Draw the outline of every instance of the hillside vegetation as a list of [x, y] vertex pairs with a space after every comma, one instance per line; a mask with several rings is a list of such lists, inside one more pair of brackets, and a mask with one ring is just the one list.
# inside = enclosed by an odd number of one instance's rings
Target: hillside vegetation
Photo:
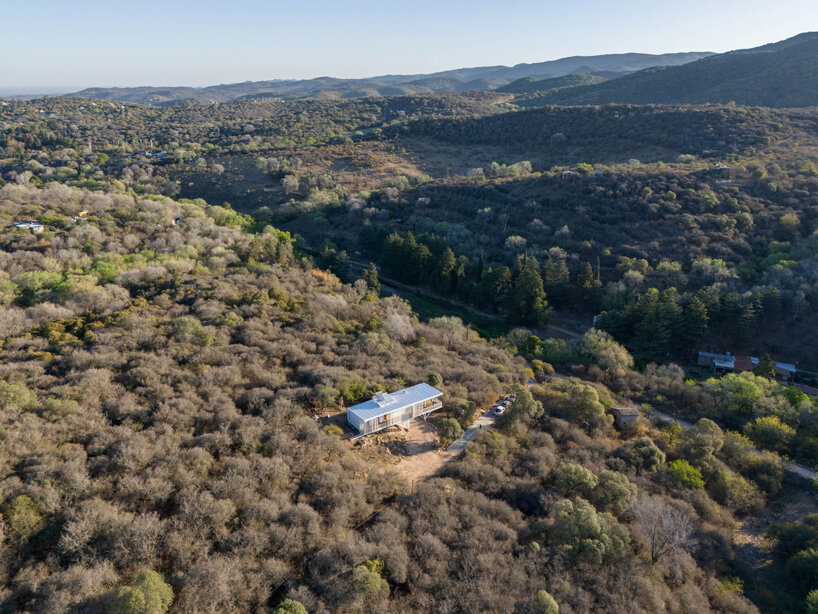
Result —
[[342, 79], [327, 77], [302, 80], [275, 80], [216, 85], [202, 88], [186, 87], [134, 87], [112, 88], [93, 87], [68, 95], [74, 97], [103, 99], [157, 105], [175, 104], [187, 101], [206, 103], [258, 98], [276, 98], [284, 100], [316, 99], [352, 99], [372, 97], [418, 95], [441, 92], [479, 91], [492, 90], [516, 80], [530, 76], [538, 78], [558, 77], [577, 72], [630, 72], [654, 66], [674, 66], [706, 57], [709, 53], [690, 52], [655, 55], [634, 53], [569, 57], [545, 62], [508, 66], [493, 66], [457, 69], [428, 74], [404, 75], [385, 75], [362, 79]]
[[818, 106], [818, 68], [814, 59], [818, 56], [818, 33], [805, 33], [779, 43], [707, 57], [681, 66], [650, 68], [606, 82], [573, 89], [559, 90], [537, 99], [539, 104], [607, 104], [611, 103], [656, 104], [724, 103], [785, 108]]

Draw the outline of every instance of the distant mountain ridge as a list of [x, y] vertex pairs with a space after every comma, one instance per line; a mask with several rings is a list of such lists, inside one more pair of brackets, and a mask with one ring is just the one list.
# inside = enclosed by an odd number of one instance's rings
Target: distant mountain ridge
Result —
[[754, 48], [713, 55], [682, 65], [671, 67], [651, 67], [616, 79], [594, 84], [586, 84], [545, 93], [537, 98], [537, 104], [578, 105], [619, 103], [642, 104], [666, 104], [735, 103], [744, 105], [776, 107], [780, 108], [818, 106], [818, 32], [807, 32], [783, 41]]
[[364, 79], [339, 79], [328, 77], [300, 80], [277, 80], [224, 84], [198, 88], [192, 87], [155, 87], [89, 88], [66, 95], [76, 97], [111, 99], [126, 102], [157, 104], [169, 104], [186, 100], [201, 102], [222, 102], [244, 98], [277, 97], [284, 99], [319, 98], [357, 98], [373, 96], [409, 95], [476, 90], [493, 90], [525, 77], [541, 79], [560, 77], [579, 72], [586, 73], [602, 72], [625, 73], [657, 66], [677, 66], [712, 55], [708, 51], [657, 55], [634, 53], [568, 57], [550, 61], [512, 66], [492, 66], [456, 69], [429, 74], [403, 75], [385, 75]]

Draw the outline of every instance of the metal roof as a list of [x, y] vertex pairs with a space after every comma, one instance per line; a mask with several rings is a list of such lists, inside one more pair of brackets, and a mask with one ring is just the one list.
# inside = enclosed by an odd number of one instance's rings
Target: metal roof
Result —
[[442, 395], [440, 391], [425, 383], [421, 383], [392, 393], [379, 393], [371, 399], [365, 402], [349, 407], [347, 411], [353, 413], [364, 421], [392, 412], [423, 401], [429, 400]]

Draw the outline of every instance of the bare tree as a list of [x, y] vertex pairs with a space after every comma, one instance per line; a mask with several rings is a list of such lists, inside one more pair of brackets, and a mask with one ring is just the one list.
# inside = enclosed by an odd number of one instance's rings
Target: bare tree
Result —
[[649, 542], [651, 561], [653, 565], [664, 556], [677, 550], [685, 549], [690, 545], [693, 528], [692, 516], [664, 502], [660, 497], [645, 497], [634, 502], [630, 507], [630, 512], [639, 531]]

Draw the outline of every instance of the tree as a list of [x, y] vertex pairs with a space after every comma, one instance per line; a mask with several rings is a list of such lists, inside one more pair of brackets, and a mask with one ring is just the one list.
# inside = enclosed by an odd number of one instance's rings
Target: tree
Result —
[[668, 464], [667, 473], [675, 478], [686, 487], [691, 488], [703, 488], [704, 482], [701, 471], [694, 467], [684, 459], [677, 459]]
[[775, 364], [770, 355], [765, 353], [764, 356], [759, 360], [759, 364], [752, 370], [754, 374], [771, 380], [775, 380], [776, 373], [775, 372]]
[[814, 548], [807, 548], [796, 553], [789, 561], [787, 565], [787, 569], [792, 577], [799, 583], [803, 590], [808, 590], [812, 587], [818, 585], [818, 551]]
[[588, 498], [591, 492], [597, 485], [598, 481], [596, 476], [588, 469], [582, 466], [571, 463], [563, 463], [557, 470], [554, 485], [557, 491], [563, 496], [568, 497], [578, 495]]
[[805, 601], [805, 605], [807, 614], [818, 614], [818, 589], [814, 589], [808, 593]]
[[555, 599], [545, 590], [540, 590], [537, 594], [537, 603], [542, 614], [559, 614], [559, 607]]
[[308, 614], [307, 609], [300, 602], [290, 599], [286, 599], [272, 610], [270, 614]]
[[531, 257], [523, 266], [508, 295], [506, 301], [510, 320], [530, 325], [537, 325], [545, 322], [549, 314], [549, 310], [538, 263]]
[[693, 522], [690, 515], [666, 503], [657, 497], [646, 497], [636, 501], [631, 505], [630, 510], [638, 529], [648, 541], [651, 560], [653, 565], [669, 553], [687, 548], [690, 544], [693, 531]]
[[438, 291], [444, 293], [450, 293], [453, 289], [453, 276], [456, 266], [456, 260], [453, 252], [448, 246], [441, 256], [432, 274], [432, 286]]
[[514, 388], [514, 401], [511, 403], [508, 414], [508, 420], [512, 422], [519, 420], [527, 421], [539, 418], [543, 415], [543, 406], [541, 402], [534, 399], [530, 391], [526, 388], [517, 384]]
[[683, 308], [682, 316], [678, 330], [678, 338], [680, 345], [686, 349], [693, 348], [707, 337], [708, 325], [709, 317], [707, 307], [699, 298], [694, 296]]
[[111, 613], [116, 614], [163, 614], [168, 611], [174, 596], [171, 586], [163, 581], [162, 577], [155, 571], [150, 570], [139, 574], [133, 584], [118, 589], [111, 604]]
[[442, 376], [438, 373], [431, 373], [428, 377], [427, 381], [430, 386], [435, 387], [439, 387], [443, 384], [443, 380]]
[[633, 359], [629, 352], [608, 333], [592, 327], [584, 336], [580, 344], [580, 354], [587, 364], [596, 364], [605, 370], [617, 372], [629, 369], [633, 364]]
[[563, 545], [569, 554], [595, 564], [610, 563], [620, 560], [626, 555], [629, 549], [630, 538], [627, 529], [618, 523], [610, 513], [598, 513], [591, 504], [580, 497], [573, 500], [563, 499], [555, 504], [553, 510], [553, 521], [549, 533], [554, 542]]
[[447, 447], [449, 444], [458, 439], [463, 435], [463, 430], [459, 422], [453, 418], [443, 418], [438, 422], [437, 431], [441, 447]]
[[363, 564], [354, 568], [352, 575], [352, 588], [366, 598], [383, 598], [388, 597], [390, 590], [387, 580], [382, 577], [377, 568], [370, 564]]
[[637, 492], [637, 487], [623, 474], [615, 471], [603, 470], [597, 476], [598, 482], [593, 492], [593, 500], [598, 508], [605, 509], [619, 515], [623, 513], [627, 510], [630, 503], [636, 496]]
[[612, 425], [613, 418], [605, 413], [605, 406], [601, 401], [597, 390], [594, 386], [575, 380], [561, 381], [549, 391], [546, 400], [550, 400], [549, 407], [553, 405], [555, 410], [571, 421], [582, 425], [589, 430], [606, 427]]
[[381, 286], [377, 268], [374, 262], [370, 262], [368, 267], [364, 271], [361, 278], [366, 282], [368, 289], [377, 296], [380, 296]]
[[781, 421], [778, 416], [764, 416], [755, 419], [754, 421], [745, 425], [744, 430], [745, 435], [749, 436], [758, 446], [768, 449], [783, 452], [789, 448], [790, 443], [796, 434], [796, 430]]
[[45, 521], [36, 504], [28, 495], [19, 495], [13, 499], [3, 507], [3, 513], [6, 521], [14, 533], [22, 539], [26, 538], [40, 530], [45, 526]]
[[298, 191], [299, 187], [299, 182], [297, 178], [293, 175], [287, 175], [282, 179], [281, 183], [283, 187], [286, 194], [292, 194]]
[[666, 459], [664, 452], [658, 448], [652, 440], [646, 436], [636, 441], [625, 444], [617, 451], [617, 455], [639, 469], [650, 471], [655, 471], [663, 465]]

